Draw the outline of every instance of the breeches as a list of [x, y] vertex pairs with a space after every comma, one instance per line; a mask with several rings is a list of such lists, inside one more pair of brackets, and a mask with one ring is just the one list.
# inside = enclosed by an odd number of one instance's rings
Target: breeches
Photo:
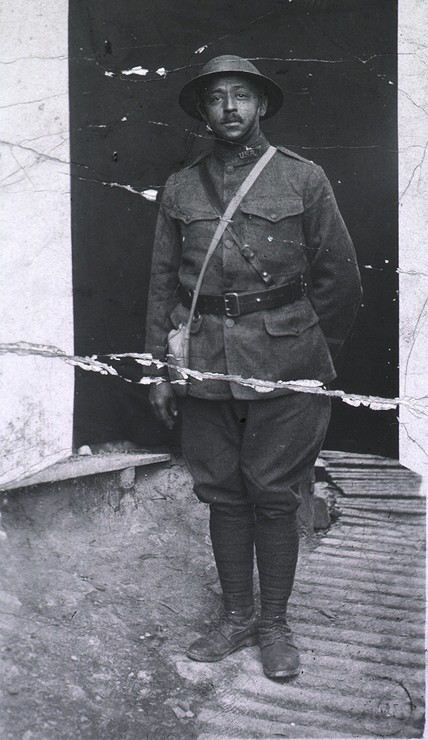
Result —
[[330, 418], [330, 398], [320, 395], [294, 392], [281, 397], [244, 401], [235, 399], [222, 401], [200, 399], [189, 396], [181, 400], [182, 440], [183, 452], [194, 481], [194, 490], [199, 499], [218, 508], [234, 507], [241, 510], [252, 504], [256, 512], [270, 518], [281, 518], [296, 511], [300, 502], [299, 483], [309, 475], [321, 448]]

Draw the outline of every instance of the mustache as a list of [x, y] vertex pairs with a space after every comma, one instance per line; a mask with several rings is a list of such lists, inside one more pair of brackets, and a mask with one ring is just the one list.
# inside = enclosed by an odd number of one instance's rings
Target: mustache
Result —
[[224, 123], [237, 122], [242, 122], [242, 120], [240, 116], [233, 114], [232, 115], [223, 117], [221, 123], [226, 124]]

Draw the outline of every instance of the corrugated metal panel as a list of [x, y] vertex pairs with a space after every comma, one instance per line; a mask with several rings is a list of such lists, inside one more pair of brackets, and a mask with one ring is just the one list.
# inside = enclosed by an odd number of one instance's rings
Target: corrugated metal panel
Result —
[[310, 552], [303, 549], [290, 608], [290, 617], [302, 654], [302, 673], [292, 682], [271, 682], [262, 674], [257, 647], [241, 651], [211, 669], [211, 682], [218, 687], [215, 697], [199, 714], [200, 731], [199, 740], [288, 737], [310, 738], [383, 737], [415, 738], [423, 736], [425, 588], [425, 503], [418, 493], [418, 478], [394, 461], [346, 453], [326, 453], [327, 472], [343, 492], [339, 497], [340, 518]]
[[328, 472], [338, 486], [342, 488], [342, 492], [345, 497], [352, 496], [366, 497], [372, 495], [378, 498], [384, 498], [398, 500], [404, 499], [408, 505], [410, 499], [421, 499], [420, 489], [421, 485], [421, 477], [405, 468], [396, 460], [384, 458], [373, 455], [364, 455], [341, 452], [322, 451], [322, 459], [326, 464]]

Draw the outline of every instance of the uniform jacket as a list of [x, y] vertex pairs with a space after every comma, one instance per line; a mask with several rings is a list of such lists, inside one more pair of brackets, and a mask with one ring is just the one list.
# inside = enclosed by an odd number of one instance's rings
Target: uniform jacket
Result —
[[[205, 314], [194, 320], [190, 346], [190, 367], [196, 370], [269, 380], [316, 379], [326, 383], [336, 378], [333, 361], [352, 325], [361, 297], [360, 279], [353, 244], [340, 214], [330, 185], [321, 167], [279, 146], [277, 151], [241, 203], [233, 218], [233, 227], [242, 242], [250, 246], [278, 285], [304, 273], [309, 277], [308, 295], [279, 308], [242, 315], [235, 318]], [[180, 282], [186, 289], [194, 289], [207, 250], [218, 223], [218, 217], [205, 192], [199, 176], [201, 160], [168, 178], [161, 203], [156, 232], [149, 295], [145, 350], [158, 359], [165, 359], [168, 331], [187, 321], [188, 311], [181, 303], [177, 287]], [[263, 281], [241, 254], [238, 247], [226, 231], [208, 266], [201, 292], [207, 294], [259, 291], [265, 288]], [[252, 148], [218, 143], [207, 159], [209, 175], [225, 207], [268, 144], [262, 134]], [[242, 398], [249, 399], [264, 397], [257, 391], [234, 382], [191, 379], [189, 395], [210, 399]], [[279, 395], [287, 392], [282, 389], [268, 395]]]

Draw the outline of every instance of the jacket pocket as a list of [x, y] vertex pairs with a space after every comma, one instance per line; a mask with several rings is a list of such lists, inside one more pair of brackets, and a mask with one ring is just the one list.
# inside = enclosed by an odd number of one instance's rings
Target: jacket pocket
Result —
[[180, 221], [184, 224], [189, 225], [195, 222], [202, 221], [208, 221], [219, 220], [218, 215], [212, 210], [205, 209], [201, 206], [201, 208], [181, 206], [174, 205], [169, 211], [170, 216]]
[[277, 193], [274, 196], [251, 200], [241, 204], [241, 210], [242, 234], [247, 243], [256, 250], [265, 269], [272, 274], [279, 276], [285, 280], [294, 275], [304, 272], [306, 266], [305, 245], [305, 239], [303, 231], [303, 213], [304, 209], [302, 200], [299, 196], [279, 198]]
[[195, 253], [201, 254], [201, 245], [209, 244], [215, 232], [219, 219], [214, 210], [209, 211], [209, 206], [197, 206], [190, 204], [175, 204], [169, 212], [171, 217], [176, 220], [183, 242], [183, 258], [185, 262], [193, 262]]
[[[178, 303], [173, 310], [170, 315], [170, 319], [172, 323], [174, 328], [177, 329], [182, 325], [186, 325], [188, 320], [190, 311], [184, 306], [180, 303]], [[203, 319], [203, 314], [193, 319], [190, 333], [194, 334], [198, 333], [201, 327]]]
[[266, 220], [272, 223], [277, 223], [288, 217], [296, 216], [303, 213], [303, 202], [299, 196], [294, 198], [287, 198], [281, 201], [277, 201], [271, 198], [265, 200], [261, 199], [254, 201], [243, 202], [240, 207], [242, 212], [250, 217], [255, 216]]
[[299, 298], [299, 300], [276, 309], [272, 309], [266, 312], [264, 320], [266, 331], [271, 336], [299, 336], [311, 327], [319, 323], [319, 319], [309, 300], [305, 297]]

